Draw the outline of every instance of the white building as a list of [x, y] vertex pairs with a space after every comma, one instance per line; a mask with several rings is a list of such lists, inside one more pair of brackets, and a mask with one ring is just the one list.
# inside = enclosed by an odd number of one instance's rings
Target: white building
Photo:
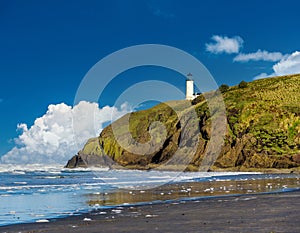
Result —
[[198, 95], [194, 93], [194, 82], [192, 78], [192, 74], [190, 72], [188, 75], [187, 73], [186, 86], [186, 100], [191, 100], [195, 99]]

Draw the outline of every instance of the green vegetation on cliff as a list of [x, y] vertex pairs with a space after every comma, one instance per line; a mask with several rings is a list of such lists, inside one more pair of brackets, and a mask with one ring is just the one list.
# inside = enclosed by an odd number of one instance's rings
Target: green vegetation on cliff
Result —
[[[291, 168], [300, 166], [300, 74], [280, 77], [263, 79], [248, 83], [242, 81], [238, 86], [230, 87], [224, 85], [220, 88], [226, 108], [227, 130], [221, 152], [212, 169], [229, 169], [233, 170], [257, 168]], [[118, 120], [114, 123], [120, 136], [119, 140], [127, 140], [125, 123], [129, 116], [129, 130], [133, 139], [134, 143], [147, 143], [150, 139], [149, 131], [152, 122], [158, 121], [164, 124], [167, 133], [165, 142], [152, 153], [151, 149], [143, 156], [132, 153], [120, 146], [114, 136], [112, 125], [105, 128], [98, 138], [90, 139], [79, 153], [69, 161], [68, 167], [91, 165], [86, 163], [78, 164], [78, 157], [99, 156], [107, 156], [122, 166], [147, 169], [166, 163], [173, 156], [179, 145], [184, 126], [180, 125], [180, 118], [192, 109], [182, 109], [185, 101], [173, 101], [166, 103], [162, 103], [150, 109], [132, 113]], [[189, 163], [187, 170], [196, 170], [200, 166], [211, 137], [211, 119], [215, 113], [210, 113], [208, 105], [202, 94], [191, 102], [198, 116], [199, 133], [196, 139], [191, 131], [191, 140], [199, 140], [197, 151]], [[185, 163], [177, 159], [177, 166]], [[205, 97], [214, 95], [214, 93], [207, 93]], [[183, 112], [178, 116], [174, 110]], [[187, 145], [191, 142], [185, 141], [183, 145]]]

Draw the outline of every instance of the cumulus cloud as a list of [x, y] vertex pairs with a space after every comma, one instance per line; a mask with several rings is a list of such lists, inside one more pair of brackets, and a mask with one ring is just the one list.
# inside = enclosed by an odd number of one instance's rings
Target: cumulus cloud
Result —
[[280, 61], [284, 56], [282, 53], [278, 52], [270, 52], [263, 50], [258, 50], [257, 52], [253, 53], [246, 53], [248, 54], [241, 53], [237, 55], [234, 59], [234, 61], [239, 62], [247, 62], [252, 60], [253, 61], [269, 61], [273, 62]]
[[18, 125], [17, 128], [21, 133], [18, 138], [15, 139], [15, 147], [5, 155], [0, 158], [2, 163], [25, 164], [23, 163], [29, 164], [38, 163], [43, 164], [58, 163], [65, 164], [67, 160], [71, 158], [78, 150], [82, 148], [87, 139], [97, 136], [101, 131], [106, 123], [117, 119], [130, 111], [130, 107], [126, 104], [124, 104], [119, 108], [106, 106], [100, 109], [97, 103], [93, 103], [82, 101], [73, 108], [63, 103], [54, 105], [49, 105], [46, 113], [41, 117], [36, 119], [34, 123], [30, 128], [24, 123]]
[[296, 51], [291, 54], [287, 55], [286, 55], [277, 63], [272, 67], [273, 69], [273, 73], [269, 74], [263, 73], [253, 78], [254, 80], [268, 77], [273, 76], [280, 76], [284, 75], [295, 74], [300, 73], [300, 52], [298, 51]]
[[224, 53], [232, 54], [233, 53], [238, 53], [243, 44], [243, 40], [241, 37], [237, 36], [231, 38], [224, 36], [215, 35], [211, 38], [214, 42], [206, 44], [206, 49], [207, 51], [215, 54]]
[[253, 78], [253, 80], [256, 80], [265, 78], [269, 76], [267, 73], [262, 73], [258, 75]]
[[274, 73], [277, 75], [284, 75], [291, 74], [300, 73], [300, 53], [299, 51], [295, 51], [295, 52], [289, 55], [284, 57], [283, 59], [273, 66]]

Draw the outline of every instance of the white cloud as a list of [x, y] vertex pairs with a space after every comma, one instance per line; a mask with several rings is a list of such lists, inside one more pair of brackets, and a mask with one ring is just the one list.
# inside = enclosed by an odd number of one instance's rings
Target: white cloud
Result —
[[130, 108], [127, 104], [123, 104], [120, 109], [107, 106], [100, 109], [97, 103], [93, 103], [82, 101], [73, 108], [63, 103], [54, 105], [48, 105], [48, 111], [41, 117], [36, 119], [33, 126], [29, 127], [25, 124], [20, 124], [16, 127], [21, 131], [21, 135], [15, 139], [16, 146], [6, 154], [0, 158], [1, 163], [26, 164], [40, 163], [43, 164], [59, 163], [64, 164], [75, 154], [82, 148], [87, 139], [97, 136], [103, 128], [105, 123], [116, 119], [129, 112]]
[[295, 52], [289, 55], [284, 57], [283, 59], [273, 66], [274, 73], [277, 75], [283, 75], [300, 73], [300, 53], [299, 51], [295, 51]]
[[262, 73], [258, 75], [253, 78], [253, 80], [263, 79], [264, 78], [268, 77], [268, 74], [266, 73]]
[[206, 44], [206, 50], [209, 52], [217, 54], [222, 53], [226, 53], [230, 54], [234, 53], [238, 53], [243, 44], [243, 40], [241, 37], [237, 36], [231, 38], [224, 36], [215, 35], [211, 38], [214, 42]]
[[270, 74], [263, 73], [253, 78], [254, 80], [262, 78], [270, 77], [275, 76], [280, 76], [292, 74], [296, 74], [300, 73], [300, 52], [298, 51], [296, 51], [291, 54], [287, 55], [286, 55], [277, 63], [274, 65], [273, 66], [273, 70], [274, 72]]
[[283, 53], [277, 52], [270, 52], [263, 50], [258, 50], [258, 51], [254, 53], [250, 53], [246, 54], [242, 53], [238, 54], [234, 59], [234, 61], [241, 62], [247, 62], [251, 60], [256, 61], [262, 60], [263, 61], [270, 61], [274, 62], [279, 61], [285, 56], [281, 54]]

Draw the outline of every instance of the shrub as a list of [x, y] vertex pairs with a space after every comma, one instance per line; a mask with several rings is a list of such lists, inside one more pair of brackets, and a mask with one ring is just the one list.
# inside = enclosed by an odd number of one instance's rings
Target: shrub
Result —
[[200, 95], [194, 99], [192, 101], [192, 105], [195, 105], [205, 100], [205, 98], [203, 94]]
[[223, 93], [227, 91], [228, 91], [229, 87], [228, 85], [224, 84], [222, 84], [219, 88], [220, 92]]
[[238, 86], [240, 88], [246, 88], [248, 85], [249, 84], [245, 81], [241, 81]]

